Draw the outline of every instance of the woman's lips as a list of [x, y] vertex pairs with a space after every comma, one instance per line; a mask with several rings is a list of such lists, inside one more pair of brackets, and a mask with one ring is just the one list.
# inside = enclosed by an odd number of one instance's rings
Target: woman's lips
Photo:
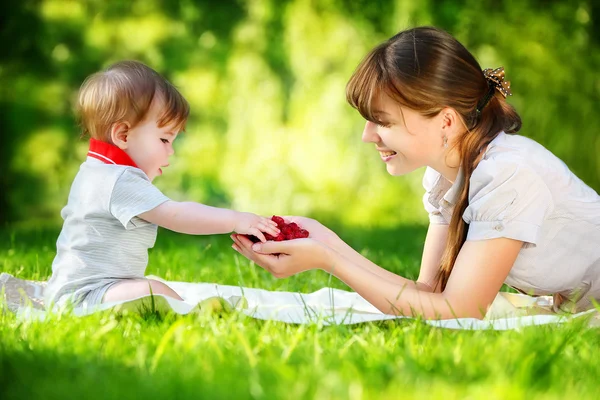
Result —
[[381, 157], [384, 162], [386, 162], [390, 160], [396, 156], [398, 154], [394, 151], [382, 151], [380, 150], [379, 152]]

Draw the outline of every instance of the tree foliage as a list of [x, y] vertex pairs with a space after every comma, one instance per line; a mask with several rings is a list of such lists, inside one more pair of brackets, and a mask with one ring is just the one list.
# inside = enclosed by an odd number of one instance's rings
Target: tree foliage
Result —
[[0, 80], [0, 118], [2, 141], [0, 148], [0, 222], [57, 217], [88, 145], [80, 138], [72, 110], [74, 96], [84, 77], [120, 59], [140, 59], [155, 68], [177, 85], [192, 104], [192, 116], [176, 150], [178, 154], [165, 179], [156, 182], [169, 196], [269, 214], [334, 215], [354, 224], [416, 222], [425, 219], [420, 209], [420, 173], [398, 179], [387, 176], [372, 147], [359, 142], [363, 121], [345, 102], [344, 87], [354, 68], [371, 47], [402, 29], [417, 25], [434, 25], [450, 31], [474, 53], [483, 67], [504, 66], [514, 92], [511, 100], [524, 119], [522, 134], [536, 139], [564, 160], [573, 171], [596, 190], [600, 190], [600, 143], [597, 113], [600, 96], [599, 7], [595, 1], [446, 1], [298, 0], [178, 1], [22, 0], [0, 4]]

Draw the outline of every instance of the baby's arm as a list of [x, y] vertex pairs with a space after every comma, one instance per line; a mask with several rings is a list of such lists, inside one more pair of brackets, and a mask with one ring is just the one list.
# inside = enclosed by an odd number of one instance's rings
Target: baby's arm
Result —
[[166, 201], [155, 208], [139, 215], [139, 218], [177, 232], [188, 234], [206, 235], [211, 234], [222, 234], [232, 232], [255, 235], [262, 241], [266, 240], [262, 231], [274, 236], [278, 236], [279, 231], [275, 222], [267, 218], [252, 213], [240, 212], [228, 209], [213, 207], [193, 202], [186, 202]]

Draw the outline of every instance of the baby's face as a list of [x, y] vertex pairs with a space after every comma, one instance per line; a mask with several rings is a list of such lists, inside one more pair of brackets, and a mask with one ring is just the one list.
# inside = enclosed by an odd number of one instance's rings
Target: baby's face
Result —
[[139, 168], [143, 170], [151, 181], [156, 177], [163, 174], [162, 169], [169, 166], [169, 157], [174, 154], [173, 143], [177, 137], [178, 133], [177, 127], [173, 125], [158, 127], [158, 119], [161, 114], [161, 104], [152, 106], [147, 115], [145, 120], [130, 130], [127, 136], [127, 147], [125, 151], [133, 160]]

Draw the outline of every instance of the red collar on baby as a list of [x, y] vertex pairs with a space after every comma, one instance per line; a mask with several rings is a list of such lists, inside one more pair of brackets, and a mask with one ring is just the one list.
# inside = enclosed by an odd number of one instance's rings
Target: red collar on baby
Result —
[[136, 163], [129, 157], [129, 155], [115, 145], [91, 138], [90, 141], [90, 147], [87, 156], [95, 158], [107, 164], [111, 164], [127, 166], [137, 167]]

